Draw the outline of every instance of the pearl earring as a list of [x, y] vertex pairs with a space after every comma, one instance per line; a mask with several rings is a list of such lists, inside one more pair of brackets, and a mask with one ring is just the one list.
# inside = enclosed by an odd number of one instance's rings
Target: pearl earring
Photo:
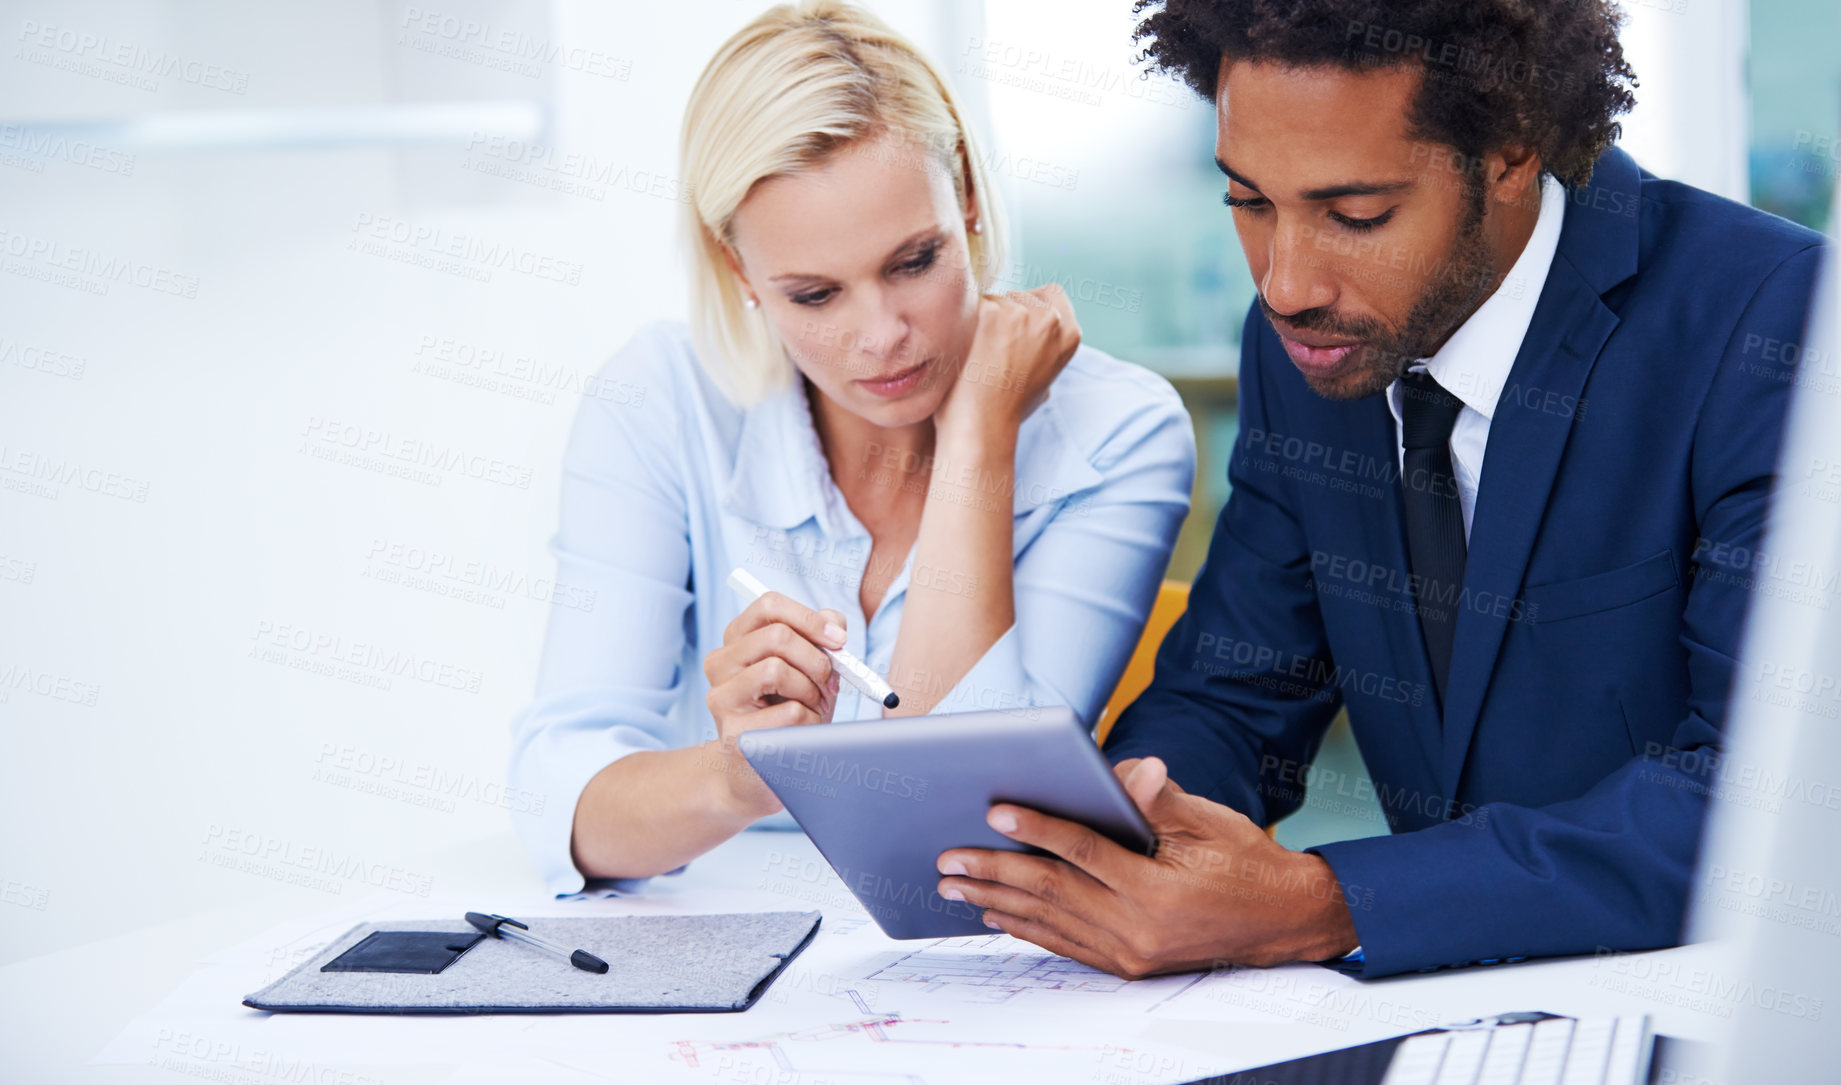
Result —
[[745, 299], [745, 307], [751, 310], [757, 309], [759, 305], [758, 299], [751, 296]]
[[971, 232], [975, 234], [982, 234], [982, 222], [974, 221], [971, 226]]

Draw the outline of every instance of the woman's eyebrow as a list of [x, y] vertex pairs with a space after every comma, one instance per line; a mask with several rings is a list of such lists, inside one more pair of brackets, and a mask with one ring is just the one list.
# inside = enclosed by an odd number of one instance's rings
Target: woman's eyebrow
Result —
[[907, 250], [924, 241], [936, 240], [940, 235], [940, 228], [936, 226], [930, 226], [917, 232], [896, 246], [890, 251], [889, 258], [892, 259]]
[[[930, 226], [917, 231], [891, 249], [887, 259], [891, 260], [904, 251], [925, 240], [937, 239], [941, 232], [939, 226]], [[829, 276], [805, 273], [783, 273], [769, 277], [768, 281], [778, 283], [787, 281], [828, 282]]]

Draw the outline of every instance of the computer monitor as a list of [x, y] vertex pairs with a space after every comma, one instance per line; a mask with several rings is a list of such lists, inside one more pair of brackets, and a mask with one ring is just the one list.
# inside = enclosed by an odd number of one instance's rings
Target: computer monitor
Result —
[[1802, 344], [1775, 344], [1777, 356], [1793, 351], [1795, 385], [1765, 541], [1746, 563], [1754, 591], [1690, 910], [1689, 939], [1720, 943], [1703, 992], [1719, 1001], [1727, 1036], [1689, 1064], [1666, 1067], [1653, 1080], [1678, 1084], [1841, 1081], [1841, 1046], [1834, 1041], [1836, 1016], [1841, 1014], [1841, 278], [1831, 246]]

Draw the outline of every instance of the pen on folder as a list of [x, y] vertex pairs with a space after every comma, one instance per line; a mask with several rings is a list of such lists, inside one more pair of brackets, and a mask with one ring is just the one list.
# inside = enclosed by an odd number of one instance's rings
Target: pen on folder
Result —
[[[865, 695], [891, 709], [899, 706], [899, 697], [884, 679], [851, 653], [843, 649], [833, 650], [821, 647], [837, 666], [842, 677]], [[751, 603], [769, 590], [744, 568], [738, 567], [729, 574], [728, 582]]]
[[529, 933], [527, 925], [514, 919], [500, 915], [469, 912], [464, 916], [471, 925], [493, 938], [509, 938], [562, 957], [579, 969], [603, 975], [610, 969], [607, 963], [598, 957], [580, 949], [572, 951]]

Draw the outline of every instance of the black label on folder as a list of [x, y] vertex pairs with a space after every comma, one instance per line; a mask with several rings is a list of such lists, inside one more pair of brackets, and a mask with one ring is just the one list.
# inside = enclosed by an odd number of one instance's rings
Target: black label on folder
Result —
[[320, 968], [321, 971], [372, 972], [438, 974], [485, 937], [481, 932], [375, 931]]

